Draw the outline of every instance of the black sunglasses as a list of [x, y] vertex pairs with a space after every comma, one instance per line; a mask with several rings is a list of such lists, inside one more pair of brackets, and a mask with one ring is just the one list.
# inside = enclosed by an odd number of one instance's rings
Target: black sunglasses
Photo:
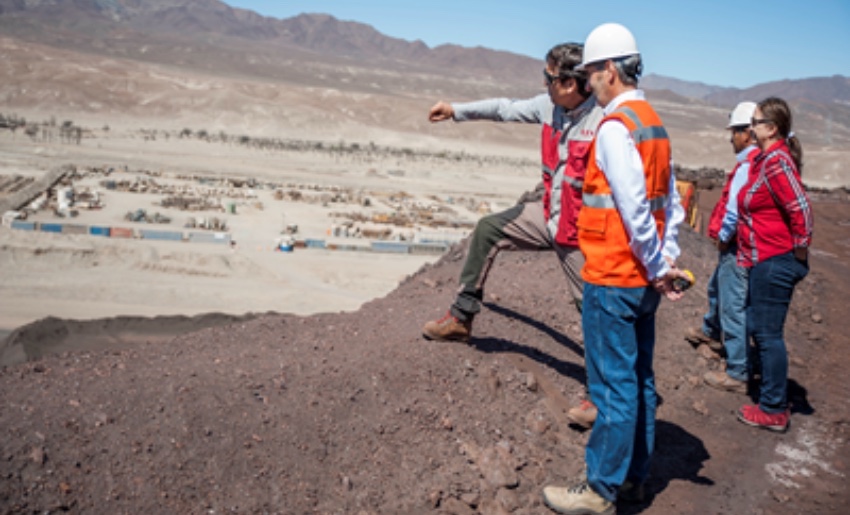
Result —
[[757, 125], [767, 123], [773, 123], [773, 121], [769, 119], [765, 118], [751, 118], [751, 126], [754, 127]]
[[547, 86], [550, 87], [557, 81], [562, 83], [565, 79], [566, 80], [572, 77], [568, 75], [554, 75], [548, 72], [549, 71], [544, 68], [543, 73], [545, 80]]

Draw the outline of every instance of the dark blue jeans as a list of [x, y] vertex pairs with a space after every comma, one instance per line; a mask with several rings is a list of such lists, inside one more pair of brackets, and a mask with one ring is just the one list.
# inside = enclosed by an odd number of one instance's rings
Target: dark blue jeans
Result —
[[755, 265], [749, 272], [749, 299], [747, 311], [747, 329], [755, 344], [755, 351], [761, 366], [761, 382], [759, 398], [759, 406], [765, 413], [780, 413], [787, 409], [787, 388], [788, 358], [784, 338], [784, 324], [787, 316], [795, 285], [807, 275], [809, 270], [808, 263], [800, 262], [790, 252], [767, 259]]
[[617, 489], [627, 479], [636, 484], [643, 484], [647, 477], [655, 440], [655, 421], [657, 401], [653, 368], [653, 359], [655, 340], [655, 315], [661, 296], [651, 287], [628, 288], [601, 286], [585, 283], [582, 316], [587, 377], [591, 400], [599, 408], [586, 449], [587, 480], [593, 490], [610, 501], [616, 501]]

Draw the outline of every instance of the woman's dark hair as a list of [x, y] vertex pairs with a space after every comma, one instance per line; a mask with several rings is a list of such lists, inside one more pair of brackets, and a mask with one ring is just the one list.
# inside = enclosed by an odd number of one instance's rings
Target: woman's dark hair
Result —
[[576, 80], [576, 84], [581, 95], [586, 99], [590, 94], [585, 87], [587, 78], [586, 73], [574, 69], [582, 62], [583, 50], [583, 45], [579, 43], [566, 43], [557, 45], [548, 51], [545, 62], [553, 64], [558, 71], [558, 76], [563, 79], [572, 78]]
[[776, 97], [769, 97], [758, 103], [758, 107], [764, 118], [771, 121], [777, 129], [777, 131], [782, 138], [786, 140], [788, 146], [792, 157], [797, 167], [798, 171], [802, 174], [803, 160], [803, 151], [801, 143], [795, 135], [792, 135], [792, 114], [789, 106], [783, 99]]

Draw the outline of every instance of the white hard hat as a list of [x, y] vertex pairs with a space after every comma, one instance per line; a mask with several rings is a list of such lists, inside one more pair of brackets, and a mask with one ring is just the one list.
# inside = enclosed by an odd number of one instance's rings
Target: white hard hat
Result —
[[583, 62], [576, 68], [582, 71], [587, 64], [640, 54], [634, 36], [626, 27], [616, 23], [605, 23], [595, 28], [586, 38], [583, 51]]
[[729, 121], [727, 128], [743, 126], [749, 126], [751, 123], [751, 119], [758, 104], [749, 101], [745, 101], [738, 104], [729, 115]]

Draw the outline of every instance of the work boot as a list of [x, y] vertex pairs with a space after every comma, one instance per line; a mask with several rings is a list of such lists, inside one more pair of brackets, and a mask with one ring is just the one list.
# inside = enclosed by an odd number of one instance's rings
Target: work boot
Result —
[[645, 491], [643, 483], [636, 483], [627, 479], [618, 489], [617, 500], [627, 503], [638, 504], [645, 502]]
[[722, 342], [705, 334], [701, 328], [694, 328], [692, 327], [685, 332], [685, 338], [690, 344], [696, 348], [702, 344], [706, 344], [714, 351], [721, 354], [725, 352]]
[[458, 341], [467, 342], [470, 337], [472, 321], [470, 320], [462, 321], [448, 312], [444, 317], [438, 320], [427, 322], [423, 328], [422, 333], [426, 339], [440, 341]]
[[709, 361], [720, 361], [723, 359], [721, 355], [710, 347], [707, 343], [703, 343], [696, 346], [697, 353], [704, 358]]
[[592, 515], [597, 514], [614, 515], [616, 510], [615, 504], [596, 493], [587, 483], [584, 482], [572, 487], [564, 487], [546, 486], [543, 490], [544, 503], [555, 512], [568, 515]]
[[704, 374], [704, 382], [708, 385], [719, 390], [737, 393], [746, 394], [747, 392], [747, 382], [735, 379], [731, 377], [724, 371], [709, 371]]
[[598, 411], [595, 405], [589, 400], [586, 399], [581, 402], [579, 406], [569, 409], [567, 413], [568, 419], [573, 423], [585, 429], [590, 429], [593, 425], [597, 416]]
[[737, 419], [743, 423], [750, 426], [763, 428], [771, 431], [783, 433], [787, 431], [790, 421], [790, 415], [788, 410], [781, 413], [772, 414], [764, 412], [758, 405], [744, 405], [739, 410], [737, 414]]

